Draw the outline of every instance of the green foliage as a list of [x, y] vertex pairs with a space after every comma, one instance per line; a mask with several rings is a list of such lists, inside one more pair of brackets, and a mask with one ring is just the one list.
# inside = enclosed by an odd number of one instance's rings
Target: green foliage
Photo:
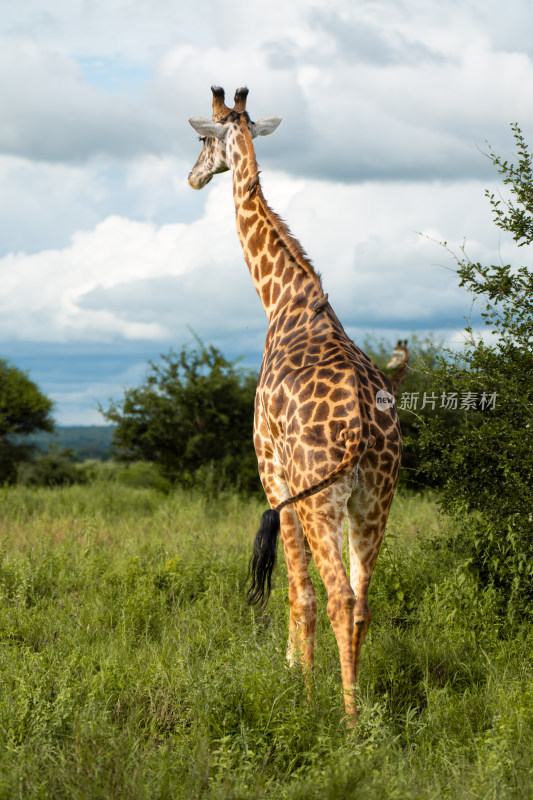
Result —
[[[451, 432], [442, 417], [429, 420], [419, 430], [419, 443], [425, 470], [433, 473], [442, 481], [444, 503], [468, 519], [469, 538], [472, 543], [471, 564], [484, 585], [491, 584], [498, 588], [502, 611], [511, 616], [530, 615], [533, 608], [533, 549], [531, 497], [533, 482], [533, 274], [527, 266], [487, 265], [471, 262], [463, 248], [457, 260], [460, 283], [482, 303], [482, 317], [490, 335], [484, 341], [468, 326], [464, 350], [457, 352], [447, 351], [435, 373], [435, 391], [496, 395], [496, 407], [467, 413], [463, 427]], [[503, 161], [491, 152], [490, 156], [511, 192], [507, 201], [488, 195], [497, 225], [510, 234], [519, 246], [533, 242], [533, 178], [530, 155], [518, 126], [513, 125], [518, 161], [516, 165]]]
[[493, 208], [495, 223], [506, 232], [510, 232], [519, 247], [533, 242], [533, 209], [531, 191], [533, 184], [533, 174], [531, 158], [527, 144], [517, 123], [513, 123], [511, 127], [514, 136], [517, 154], [517, 160], [516, 164], [503, 159], [490, 148], [489, 157], [502, 177], [504, 185], [508, 186], [511, 194], [515, 199], [497, 199], [493, 193], [485, 192]]
[[151, 363], [145, 382], [139, 387], [127, 390], [122, 401], [113, 402], [103, 415], [116, 425], [113, 437], [113, 444], [119, 458], [126, 461], [147, 461], [156, 464], [166, 478], [185, 485], [203, 486], [208, 491], [215, 492], [229, 485], [251, 492], [259, 488], [257, 465], [253, 449], [253, 417], [256, 377], [253, 373], [237, 368], [237, 361], [230, 362], [213, 346], [207, 347], [199, 339], [195, 348], [183, 347], [179, 354], [171, 353], [162, 357], [162, 364]]
[[128, 487], [102, 476], [92, 484], [48, 489], [18, 486], [0, 489], [0, 797], [88, 800], [113, 797], [223, 800], [257, 798], [391, 800], [444, 797], [454, 800], [482, 797], [524, 798], [532, 795], [533, 723], [532, 629], [526, 625], [512, 636], [495, 614], [496, 591], [480, 587], [459, 568], [464, 556], [463, 531], [438, 514], [433, 496], [397, 495], [391, 512], [387, 548], [380, 556], [370, 590], [374, 619], [363, 649], [359, 693], [360, 719], [356, 733], [349, 732], [343, 723], [341, 678], [336, 643], [326, 611], [326, 597], [314, 568], [312, 574], [319, 598], [316, 685], [309, 703], [299, 669], [288, 669], [284, 658], [288, 631], [287, 572], [282, 558], [277, 566], [269, 616], [259, 616], [244, 605], [244, 587], [248, 558], [263, 504], [232, 494], [213, 504], [180, 489], [165, 494], [149, 489]]
[[32, 460], [19, 465], [17, 480], [20, 485], [37, 486], [51, 486], [70, 485], [76, 483], [83, 483], [87, 478], [86, 470], [80, 465], [74, 462], [74, 455], [71, 449], [62, 450], [51, 445], [48, 452], [39, 454]]
[[43, 394], [24, 372], [0, 358], [0, 483], [13, 482], [16, 478], [16, 465], [31, 458], [32, 448], [25, 442], [25, 437], [35, 431], [53, 431], [53, 423], [51, 415], [53, 402]]

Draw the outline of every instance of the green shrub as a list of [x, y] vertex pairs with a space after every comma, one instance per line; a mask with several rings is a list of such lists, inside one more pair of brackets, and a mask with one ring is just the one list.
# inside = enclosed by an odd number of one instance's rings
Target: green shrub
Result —
[[221, 490], [237, 487], [246, 492], [256, 492], [260, 484], [253, 446], [253, 415], [257, 375], [238, 366], [238, 361], [229, 362], [214, 346], [206, 347], [198, 338], [196, 347], [183, 347], [178, 354], [172, 352], [162, 358], [162, 364], [150, 363], [147, 376], [143, 385], [126, 391], [121, 401], [112, 401], [108, 409], [102, 412], [107, 420], [114, 423], [113, 448], [119, 459], [126, 462], [146, 461], [156, 464], [165, 478], [175, 484], [203, 489], [215, 494]]
[[62, 450], [52, 445], [47, 454], [39, 454], [30, 461], [23, 462], [18, 469], [17, 481], [20, 485], [50, 487], [86, 482], [88, 476], [83, 466], [74, 462], [74, 456], [71, 449]]
[[[471, 545], [470, 564], [482, 586], [492, 585], [498, 592], [501, 610], [511, 621], [533, 613], [533, 548], [531, 494], [533, 473], [533, 274], [526, 266], [484, 265], [470, 261], [464, 250], [457, 260], [459, 281], [482, 303], [482, 318], [491, 337], [485, 340], [468, 327], [465, 348], [459, 352], [446, 352], [434, 374], [434, 390], [438, 395], [455, 391], [460, 396], [470, 393], [479, 398], [494, 398], [495, 402], [487, 407], [465, 411], [465, 425], [451, 431], [442, 417], [427, 419], [419, 426], [418, 440], [424, 471], [434, 473], [442, 482], [444, 504], [460, 518], [471, 514], [467, 528]], [[533, 242], [533, 182], [532, 159], [518, 126], [513, 125], [518, 155], [517, 165], [503, 161], [491, 151], [490, 157], [502, 175], [511, 196], [506, 200], [489, 195], [496, 224], [511, 235], [519, 247]]]

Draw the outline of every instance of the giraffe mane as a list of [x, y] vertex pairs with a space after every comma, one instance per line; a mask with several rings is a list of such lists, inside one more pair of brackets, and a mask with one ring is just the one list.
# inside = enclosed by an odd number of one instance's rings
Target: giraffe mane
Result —
[[258, 176], [260, 171], [258, 166], [251, 136], [247, 125], [248, 115], [243, 111], [240, 115], [240, 123], [246, 146], [248, 158], [257, 180], [257, 197], [266, 216], [277, 232], [281, 240], [299, 267], [312, 278], [321, 292], [323, 291], [320, 275], [314, 268], [310, 259], [298, 240], [293, 235], [285, 222], [268, 204], [261, 189]]

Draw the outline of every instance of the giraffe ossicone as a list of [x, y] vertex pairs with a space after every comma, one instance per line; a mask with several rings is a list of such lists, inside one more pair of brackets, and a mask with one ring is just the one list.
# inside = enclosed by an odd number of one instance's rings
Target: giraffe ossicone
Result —
[[[250, 563], [251, 582], [247, 600], [264, 605], [269, 595], [279, 532], [281, 536], [288, 570], [290, 603], [288, 657], [291, 663], [299, 659], [308, 679], [312, 672], [317, 611], [316, 595], [308, 571], [313, 557], [328, 595], [327, 610], [339, 648], [346, 716], [351, 726], [357, 718], [355, 694], [361, 647], [372, 617], [368, 601], [368, 588], [384, 532], [397, 481], [401, 455], [401, 436], [395, 404], [383, 407], [376, 403], [377, 394], [393, 390], [389, 380], [348, 337], [329, 303], [318, 274], [298, 241], [264, 199], [253, 143], [254, 137], [273, 133], [281, 119], [272, 116], [253, 123], [246, 110], [247, 88], [237, 89], [233, 108], [227, 107], [222, 87], [212, 87], [213, 103], [212, 120], [192, 116], [189, 123], [199, 133], [203, 148], [188, 178], [192, 188], [201, 189], [217, 174], [231, 169], [237, 231], [250, 274], [269, 321], [255, 401], [254, 440], [261, 480], [271, 508], [263, 514]], [[344, 520], [348, 517], [350, 572], [349, 579], [342, 559]]]

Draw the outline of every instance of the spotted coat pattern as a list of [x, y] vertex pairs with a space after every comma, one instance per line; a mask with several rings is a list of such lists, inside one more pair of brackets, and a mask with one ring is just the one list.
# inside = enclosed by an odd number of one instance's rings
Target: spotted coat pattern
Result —
[[[202, 188], [216, 172], [232, 169], [237, 231], [248, 267], [269, 321], [269, 325], [256, 395], [254, 437], [260, 475], [270, 506], [280, 510], [281, 532], [288, 571], [290, 608], [288, 657], [291, 663], [299, 659], [309, 680], [313, 664], [317, 609], [316, 596], [307, 568], [313, 556], [329, 597], [327, 609], [339, 647], [346, 713], [350, 725], [357, 717], [354, 689], [357, 678], [360, 648], [372, 616], [368, 603], [368, 587], [383, 536], [397, 480], [401, 454], [401, 436], [395, 405], [376, 404], [377, 392], [392, 393], [389, 380], [348, 337], [323, 292], [321, 280], [298, 242], [293, 238], [284, 222], [270, 209], [263, 195], [252, 140], [254, 126], [245, 110], [247, 90], [237, 90], [234, 109], [225, 106], [223, 90], [213, 86], [213, 120], [223, 127], [223, 138], [201, 136], [204, 146], [188, 180], [194, 188]], [[351, 576], [349, 580], [342, 560], [343, 530], [347, 511]]]

